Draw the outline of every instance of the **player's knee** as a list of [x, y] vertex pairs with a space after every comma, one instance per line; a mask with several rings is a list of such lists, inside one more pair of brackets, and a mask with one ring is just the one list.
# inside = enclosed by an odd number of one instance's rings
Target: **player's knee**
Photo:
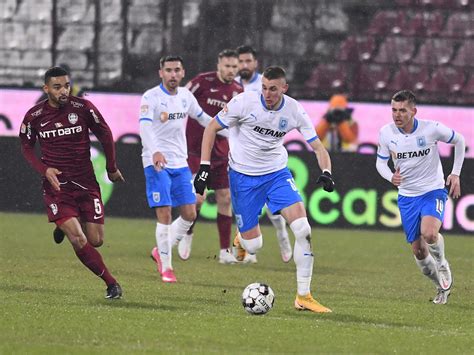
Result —
[[93, 247], [97, 248], [103, 245], [103, 238], [99, 238], [101, 239], [95, 239], [89, 240], [89, 242]]
[[437, 241], [438, 233], [438, 229], [436, 228], [426, 227], [421, 229], [421, 234], [423, 238], [427, 243], [432, 244]]
[[259, 235], [258, 237], [251, 239], [246, 240], [241, 237], [240, 238], [241, 244], [244, 249], [249, 253], [252, 254], [256, 254], [258, 250], [262, 248], [263, 244], [263, 240], [262, 235]]
[[295, 240], [298, 242], [303, 241], [311, 241], [311, 227], [306, 217], [302, 217], [295, 220], [290, 224], [290, 228], [293, 232], [295, 236]]
[[82, 249], [88, 241], [84, 234], [80, 233], [75, 233], [69, 232], [67, 235], [68, 238], [74, 249], [77, 250]]
[[195, 208], [194, 210], [188, 211], [183, 215], [182, 216], [183, 219], [189, 222], [193, 222], [197, 217], [197, 214]]

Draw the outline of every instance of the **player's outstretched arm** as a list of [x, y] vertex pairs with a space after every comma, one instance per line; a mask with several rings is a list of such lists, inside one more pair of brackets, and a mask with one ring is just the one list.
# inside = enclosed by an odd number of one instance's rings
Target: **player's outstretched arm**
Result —
[[331, 172], [331, 162], [330, 157], [328, 152], [319, 139], [316, 139], [310, 143], [310, 144], [314, 151], [319, 165], [323, 172], [319, 177], [316, 183], [322, 183], [324, 190], [331, 193], [334, 189], [335, 184]]

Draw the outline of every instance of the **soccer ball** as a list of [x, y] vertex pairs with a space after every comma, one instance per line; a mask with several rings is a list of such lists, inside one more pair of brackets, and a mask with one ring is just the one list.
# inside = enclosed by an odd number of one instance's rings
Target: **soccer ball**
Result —
[[245, 288], [242, 294], [242, 304], [245, 310], [249, 313], [255, 315], [265, 314], [273, 307], [274, 301], [275, 296], [273, 290], [267, 285], [263, 283], [252, 283]]

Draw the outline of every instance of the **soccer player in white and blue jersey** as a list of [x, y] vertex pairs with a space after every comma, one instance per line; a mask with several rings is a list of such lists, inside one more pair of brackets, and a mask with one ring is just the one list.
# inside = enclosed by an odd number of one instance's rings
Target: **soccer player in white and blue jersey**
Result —
[[[185, 132], [185, 119], [189, 117], [196, 119], [205, 127], [211, 118], [202, 110], [193, 94], [187, 88], [178, 87], [185, 74], [182, 57], [178, 56], [161, 57], [159, 75], [162, 80], [161, 84], [145, 92], [141, 99], [140, 116], [140, 134], [143, 146], [142, 157], [146, 182], [146, 193], [149, 206], [155, 210], [157, 221], [155, 236], [157, 245], [152, 251], [152, 257], [156, 261], [159, 272], [164, 282], [177, 282], [172, 266], [172, 246], [185, 236], [196, 217], [196, 197], [192, 183], [192, 175], [187, 163], [187, 148]], [[171, 207], [180, 207], [180, 216], [172, 223]]]
[[[243, 87], [245, 91], [256, 91], [261, 93], [262, 89], [262, 75], [258, 71], [258, 61], [256, 49], [248, 45], [242, 45], [237, 48], [239, 76], [237, 76], [235, 80], [239, 82]], [[277, 239], [279, 243], [280, 251], [282, 259], [286, 264], [292, 259], [292, 250], [284, 218], [280, 215], [273, 215], [267, 207], [267, 215], [276, 230]], [[239, 242], [239, 237], [237, 233], [233, 243], [234, 251], [238, 260], [240, 260], [245, 263], [256, 263], [257, 261], [256, 255], [247, 253], [242, 247]]]
[[[398, 204], [407, 242], [411, 244], [415, 260], [422, 273], [433, 281], [437, 289], [437, 294], [432, 302], [436, 304], [446, 304], [451, 290], [453, 279], [449, 264], [445, 257], [444, 238], [439, 232], [444, 217], [445, 205], [448, 194], [445, 185], [449, 187], [449, 195], [457, 199], [460, 195], [460, 175], [465, 153], [465, 142], [462, 135], [438, 122], [416, 119], [416, 98], [410, 90], [401, 90], [394, 95], [391, 102], [393, 122], [384, 126], [380, 131], [379, 144], [376, 167], [381, 176], [399, 188]], [[445, 183], [442, 167], [437, 146], [437, 141], [454, 144], [455, 150], [453, 168]], [[390, 157], [394, 162], [395, 173], [391, 171], [387, 164]]]
[[290, 171], [287, 167], [288, 154], [283, 145], [283, 136], [294, 128], [298, 129], [314, 150], [319, 164], [323, 171], [317, 182], [322, 182], [326, 191], [333, 191], [334, 185], [331, 174], [331, 161], [328, 153], [318, 138], [311, 121], [301, 105], [291, 97], [284, 95], [288, 88], [285, 71], [280, 67], [269, 67], [264, 71], [262, 83], [262, 93], [254, 91], [247, 91], [234, 97], [218, 115], [207, 126], [204, 133], [201, 154], [201, 167], [194, 181], [196, 192], [202, 194], [206, 186], [210, 165], [210, 156], [216, 133], [224, 128], [228, 128], [230, 149], [229, 160], [229, 177], [232, 203], [241, 237], [240, 242], [249, 253], [254, 254], [263, 246], [263, 240], [258, 219], [261, 210], [266, 203], [272, 214], [281, 214], [288, 223], [295, 236], [294, 256], [297, 272], [297, 294], [294, 307], [320, 313], [332, 312], [329, 308], [324, 307], [313, 298], [310, 292], [314, 258], [311, 243], [311, 228], [307, 220], [305, 208]]

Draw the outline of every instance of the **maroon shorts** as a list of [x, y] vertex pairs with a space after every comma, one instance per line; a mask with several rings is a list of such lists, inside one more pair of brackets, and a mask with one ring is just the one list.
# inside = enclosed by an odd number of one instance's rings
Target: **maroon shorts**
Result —
[[[215, 190], [220, 189], [229, 189], [228, 166], [228, 160], [212, 160], [211, 163], [210, 172], [208, 182], [208, 188]], [[190, 155], [188, 157], [188, 164], [191, 171], [194, 176], [199, 170], [201, 161], [200, 156]]]
[[48, 216], [50, 222], [66, 219], [70, 217], [75, 217], [79, 218], [81, 222], [87, 222], [99, 224], [104, 224], [104, 208], [101, 196], [100, 191], [94, 190], [68, 189], [62, 188], [59, 192], [49, 189], [45, 189], [43, 197]]

